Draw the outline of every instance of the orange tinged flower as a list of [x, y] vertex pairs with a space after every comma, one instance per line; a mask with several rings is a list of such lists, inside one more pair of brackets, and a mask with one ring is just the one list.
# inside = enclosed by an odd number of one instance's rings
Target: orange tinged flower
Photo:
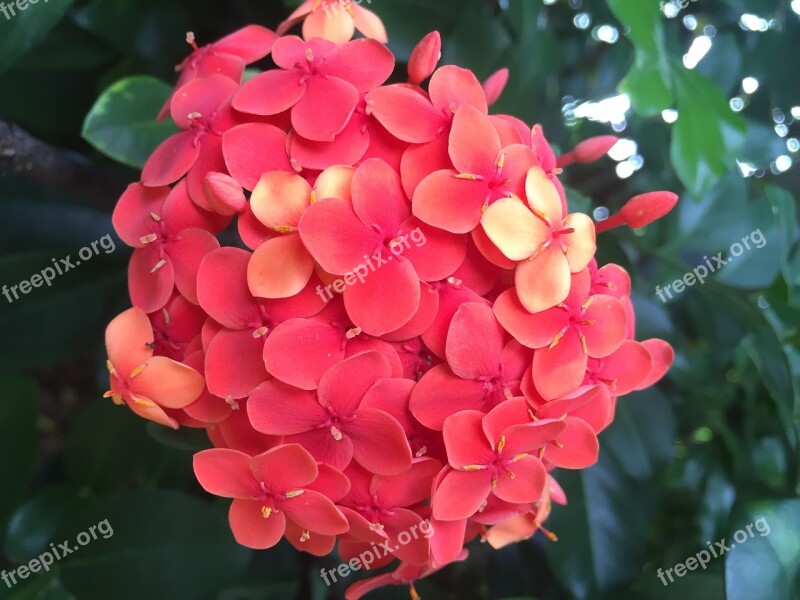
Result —
[[110, 375], [110, 390], [103, 396], [112, 398], [116, 404], [127, 404], [137, 415], [177, 430], [178, 422], [165, 409], [182, 409], [196, 400], [203, 391], [205, 385], [203, 377], [196, 371], [184, 364], [163, 356], [153, 356], [153, 329], [147, 316], [141, 309], [134, 307], [122, 313], [110, 322], [106, 330], [107, 365]]

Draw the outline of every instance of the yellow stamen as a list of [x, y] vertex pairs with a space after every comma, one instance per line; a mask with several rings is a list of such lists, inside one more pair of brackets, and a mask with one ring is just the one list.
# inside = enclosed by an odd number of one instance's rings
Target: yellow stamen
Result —
[[502, 169], [504, 165], [505, 159], [505, 154], [501, 153], [496, 164], [498, 169]]
[[540, 525], [539, 528], [543, 533], [549, 539], [554, 542], [558, 542], [558, 538], [556, 534], [548, 530]]
[[110, 374], [114, 374], [116, 372], [114, 367], [110, 360], [107, 360], [106, 363], [107, 368]]
[[144, 370], [147, 365], [147, 363], [143, 363], [135, 367], [131, 372], [130, 377], [131, 379], [137, 377]]
[[240, 406], [236, 400], [234, 400], [232, 396], [228, 395], [225, 399], [225, 402], [231, 406], [232, 410], [239, 410]]
[[150, 274], [154, 273], [165, 265], [167, 261], [164, 259], [162, 259], [151, 269]]
[[157, 239], [157, 235], [154, 233], [153, 233], [140, 237], [140, 243], [145, 244], [151, 243]]
[[467, 471], [476, 471], [483, 470], [487, 467], [484, 465], [467, 465], [462, 467], [462, 470]]
[[133, 401], [138, 405], [149, 408], [152, 408], [156, 406], [154, 402], [136, 397], [133, 397]]
[[168, 326], [170, 323], [170, 316], [166, 308], [162, 308], [163, 315], [164, 315], [165, 322]]
[[346, 333], [346, 339], [353, 339], [362, 333], [362, 328], [358, 327], [357, 327], [349, 329]]
[[195, 43], [195, 35], [192, 31], [188, 31], [186, 34], [186, 42], [191, 45]]
[[302, 167], [299, 162], [295, 159], [294, 158], [290, 158], [290, 164], [293, 169], [297, 172], [299, 173], [302, 171]]
[[422, 599], [417, 592], [413, 584], [409, 584], [410, 588], [410, 596], [411, 600], [422, 600]]
[[202, 113], [194, 111], [196, 112], [189, 113], [186, 117], [191, 120], [197, 119], [202, 117]]
[[335, 426], [331, 426], [330, 432], [336, 441], [340, 441], [343, 439], [343, 435], [339, 429]]
[[553, 444], [560, 449], [562, 449], [565, 447], [564, 444], [556, 440], [553, 440]]
[[478, 175], [472, 174], [456, 174], [455, 178], [464, 180], [468, 180], [473, 181], [478, 179]]
[[593, 300], [593, 296], [590, 296], [581, 306], [582, 310], [584, 310], [584, 311], [589, 307]]
[[511, 479], [515, 479], [515, 474], [510, 470], [506, 470], [505, 472], [507, 476]]
[[551, 349], [555, 347], [563, 336], [564, 332], [562, 331], [557, 334], [556, 335], [552, 341], [549, 347], [549, 349]]
[[539, 420], [535, 415], [531, 409], [528, 409], [528, 414], [532, 421], [537, 421]]
[[526, 454], [528, 453], [523, 453], [525, 452], [518, 454], [513, 457], [510, 462], [515, 462], [528, 455]]
[[380, 523], [370, 523], [369, 525], [369, 529], [373, 531], [381, 531], [384, 529], [384, 525]]
[[161, 217], [155, 213], [151, 211], [150, 215], [153, 220], [157, 222], [159, 222], [161, 221]]
[[497, 478], [495, 477], [493, 477], [491, 481], [491, 488], [492, 490], [496, 490], [497, 486]]
[[267, 333], [268, 332], [268, 328], [264, 326], [263, 326], [254, 330], [253, 334], [253, 338], [257, 339], [261, 337]]
[[505, 388], [503, 389], [504, 397], [508, 400], [512, 400], [513, 398], [513, 394], [509, 388]]
[[264, 506], [262, 508], [262, 515], [265, 519], [269, 518], [273, 511], [272, 507]]
[[452, 277], [448, 277], [446, 281], [450, 284], [453, 285], [460, 286], [464, 283], [463, 282], [462, 280], [451, 276]]
[[420, 449], [415, 453], [415, 457], [419, 458], [420, 457], [424, 456], [427, 452], [428, 449], [426, 445], [424, 445], [420, 447]]
[[498, 441], [497, 446], [497, 450], [498, 452], [502, 452], [504, 448], [506, 443], [506, 439], [505, 435], [501, 435]]
[[314, 58], [314, 56], [311, 48], [306, 48], [305, 55], [308, 62], [313, 62]]
[[586, 340], [584, 336], [580, 334], [580, 338], [582, 349], [584, 354], [588, 354], [588, 352]]
[[108, 399], [106, 398], [110, 398], [114, 396], [114, 392], [112, 390], [108, 390], [103, 394], [103, 398]]
[[288, 499], [294, 498], [303, 494], [306, 491], [303, 489], [299, 489], [297, 490], [287, 491], [284, 496]]
[[310, 193], [310, 204], [315, 204], [317, 200], [317, 196], [315, 190], [312, 189]]
[[311, 536], [309, 531], [308, 530], [304, 530], [301, 535], [300, 540], [301, 543], [307, 541]]
[[284, 234], [290, 233], [296, 231], [296, 228], [289, 226], [277, 226], [273, 228], [273, 230], [279, 233]]

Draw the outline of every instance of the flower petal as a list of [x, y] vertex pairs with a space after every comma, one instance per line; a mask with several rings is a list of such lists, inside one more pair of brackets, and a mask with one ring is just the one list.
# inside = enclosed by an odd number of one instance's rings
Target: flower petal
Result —
[[237, 542], [243, 546], [254, 549], [265, 549], [275, 546], [280, 540], [284, 533], [286, 525], [286, 518], [283, 512], [273, 511], [267, 519], [262, 514], [263, 503], [255, 500], [237, 499], [232, 502], [229, 512], [229, 521], [233, 535]]
[[223, 448], [215, 448], [197, 452], [193, 458], [193, 467], [196, 478], [205, 491], [214, 495], [229, 498], [251, 498], [260, 493], [260, 489], [250, 469], [250, 456], [235, 450]]
[[249, 262], [247, 279], [250, 291], [255, 297], [272, 298], [289, 298], [299, 293], [308, 283], [314, 271], [314, 261], [303, 244], [298, 233], [278, 236], [262, 244], [254, 253]]

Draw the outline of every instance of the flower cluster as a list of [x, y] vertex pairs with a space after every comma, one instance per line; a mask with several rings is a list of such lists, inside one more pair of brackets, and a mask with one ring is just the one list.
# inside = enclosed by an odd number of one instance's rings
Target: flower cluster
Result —
[[[305, 40], [252, 25], [208, 46], [198, 47], [190, 33], [193, 52], [180, 66], [181, 78], [163, 111], [182, 129], [161, 144], [120, 199], [112, 218], [117, 233], [134, 251], [128, 271], [132, 308], [112, 320], [106, 335], [112, 399], [145, 418], [170, 427], [204, 427], [214, 447], [196, 454], [193, 469], [208, 493], [232, 499], [229, 522], [237, 542], [254, 549], [270, 548], [284, 537], [299, 550], [322, 556], [335, 550], [348, 560], [378, 542], [397, 549], [371, 568], [399, 560], [395, 571], [350, 586], [351, 600], [385, 583], [413, 586], [413, 581], [466, 556], [465, 544], [479, 536], [496, 548], [529, 537], [542, 528], [553, 503], [567, 501], [553, 475], [555, 468], [582, 469], [598, 460], [598, 433], [611, 423], [617, 397], [654, 384], [672, 364], [672, 349], [662, 340], [635, 341], [630, 277], [620, 266], [596, 264], [596, 228], [589, 216], [570, 211], [558, 177], [563, 166], [600, 158], [616, 140], [612, 136], [593, 138], [557, 158], [541, 131], [509, 115], [488, 114], [507, 80], [502, 70], [482, 85], [471, 71], [453, 66], [438, 67], [441, 37], [435, 32], [423, 39], [410, 58], [407, 83], [385, 84], [396, 67], [379, 20], [364, 8], [339, 4], [335, 20], [321, 17], [326, 2], [307, 0], [279, 31], [303, 20]], [[665, 191], [634, 198], [610, 223], [640, 227], [670, 211], [677, 198]], [[428, 520], [435, 534], [399, 545], [397, 536]], [[276, 66], [242, 82], [245, 66], [270, 54]], [[350, 41], [355, 26], [368, 37]]]

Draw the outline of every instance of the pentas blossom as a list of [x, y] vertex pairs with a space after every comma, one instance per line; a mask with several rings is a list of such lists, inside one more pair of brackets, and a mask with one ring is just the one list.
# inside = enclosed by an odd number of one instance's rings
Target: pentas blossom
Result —
[[[112, 320], [106, 332], [110, 389], [105, 397], [167, 427], [204, 428], [211, 446], [195, 455], [195, 477], [209, 493], [232, 499], [229, 515], [233, 538], [256, 550], [275, 546], [283, 538], [300, 551], [320, 557], [336, 551], [348, 561], [378, 546], [397, 547], [374, 561], [369, 570], [390, 569], [352, 583], [345, 596], [355, 599], [384, 585], [409, 585], [453, 562], [464, 559], [477, 538], [497, 548], [543, 533], [553, 506], [568, 501], [557, 480], [561, 469], [582, 469], [598, 462], [598, 433], [612, 425], [618, 401], [661, 380], [675, 358], [669, 343], [658, 339], [637, 340], [632, 280], [620, 265], [598, 263], [596, 234], [620, 225], [640, 228], [669, 213], [678, 198], [669, 192], [642, 193], [596, 225], [589, 216], [570, 210], [560, 177], [569, 165], [601, 158], [617, 140], [599, 135], [558, 157], [540, 126], [488, 112], [514, 74], [500, 68], [482, 84], [471, 71], [452, 65], [436, 67], [441, 57], [441, 35], [428, 35], [411, 53], [407, 72], [386, 85], [396, 60], [385, 46], [385, 29], [372, 13], [350, 1], [308, 0], [279, 29], [280, 36], [302, 20], [304, 37], [281, 37], [258, 25], [198, 48], [182, 64], [167, 111], [181, 131], [163, 141], [142, 169], [141, 180], [123, 192], [112, 218], [117, 233], [134, 250], [127, 277], [133, 307]], [[271, 53], [276, 65], [243, 83], [244, 66]], [[427, 523], [431, 535], [407, 536]], [[356, 27], [369, 39], [350, 39]]]

